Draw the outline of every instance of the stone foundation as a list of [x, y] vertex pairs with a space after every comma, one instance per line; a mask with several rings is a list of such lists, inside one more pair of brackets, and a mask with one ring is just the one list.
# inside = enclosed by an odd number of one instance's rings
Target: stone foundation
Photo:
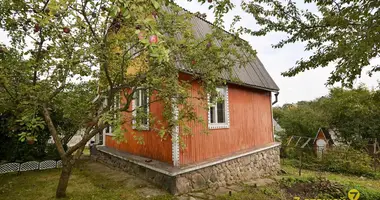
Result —
[[215, 188], [268, 176], [275, 175], [280, 168], [280, 147], [278, 143], [273, 144], [247, 152], [211, 162], [179, 168], [173, 167], [167, 164], [156, 161], [152, 163], [144, 163], [144, 158], [123, 153], [105, 147], [99, 148], [96, 152], [92, 149], [92, 158], [98, 161], [123, 170], [143, 178], [167, 190], [173, 194], [181, 194], [204, 189], [211, 187]]

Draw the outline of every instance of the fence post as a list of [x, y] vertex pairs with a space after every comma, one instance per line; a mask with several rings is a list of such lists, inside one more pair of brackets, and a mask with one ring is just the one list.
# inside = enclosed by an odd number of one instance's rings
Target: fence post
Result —
[[301, 176], [302, 166], [302, 161], [303, 153], [302, 151], [299, 159], [300, 162], [298, 163], [300, 164], [299, 167], [299, 176]]

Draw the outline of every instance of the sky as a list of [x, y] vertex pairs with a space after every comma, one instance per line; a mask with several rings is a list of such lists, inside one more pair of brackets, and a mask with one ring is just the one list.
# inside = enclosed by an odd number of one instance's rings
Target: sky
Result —
[[[249, 42], [253, 48], [257, 51], [257, 55], [265, 67], [280, 89], [279, 101], [278, 101], [277, 105], [282, 105], [286, 103], [293, 103], [306, 100], [311, 100], [328, 94], [328, 88], [325, 84], [333, 68], [331, 67], [317, 69], [301, 73], [294, 77], [282, 77], [281, 73], [294, 66], [297, 60], [308, 57], [312, 52], [305, 52], [303, 44], [299, 43], [288, 45], [280, 49], [273, 49], [270, 44], [274, 44], [284, 37], [286, 35], [279, 33], [272, 33], [262, 37], [256, 37], [245, 35], [241, 37]], [[228, 27], [234, 15], [238, 15], [242, 16], [242, 20], [241, 25], [251, 28], [257, 27], [253, 18], [248, 14], [242, 11], [239, 7], [241, 0], [231, 0], [237, 5], [235, 9], [230, 12], [224, 19], [226, 23], [225, 26]], [[191, 2], [184, 0], [176, 0], [177, 3], [184, 8], [192, 12], [199, 12], [207, 14], [207, 20], [212, 21], [213, 14], [208, 8], [208, 3], [201, 5], [195, 0]], [[368, 69], [365, 69], [362, 74], [361, 78], [355, 81], [355, 84], [363, 83], [370, 88], [376, 88], [380, 79], [380, 73], [376, 73], [371, 78], [367, 74]], [[296, 0], [298, 6], [308, 9], [312, 11], [316, 11], [316, 8], [312, 5], [305, 5], [302, 0]], [[7, 43], [8, 40], [5, 32], [0, 30], [0, 43]], [[380, 64], [380, 58], [375, 62]]]
[[[285, 103], [293, 103], [304, 100], [311, 100], [328, 94], [328, 88], [325, 84], [333, 68], [331, 67], [317, 69], [301, 73], [294, 77], [282, 77], [281, 73], [294, 66], [295, 66], [296, 61], [302, 58], [308, 58], [311, 54], [311, 52], [305, 52], [303, 44], [299, 43], [288, 45], [281, 49], [273, 49], [270, 44], [275, 44], [282, 39], [286, 35], [279, 33], [273, 33], [262, 37], [256, 37], [245, 35], [241, 37], [249, 42], [253, 48], [257, 51], [257, 55], [265, 67], [280, 89], [279, 101], [277, 105], [282, 105]], [[242, 16], [242, 22], [240, 25], [251, 28], [257, 27], [253, 17], [242, 11], [239, 7], [241, 0], [231, 0], [236, 6], [224, 19], [225, 25], [228, 29], [234, 15], [238, 15]], [[207, 20], [213, 21], [213, 13], [208, 8], [209, 4], [205, 3], [203, 6], [196, 1], [189, 2], [185, 0], [176, 0], [177, 4], [192, 12], [199, 12], [207, 14]], [[365, 69], [361, 78], [355, 81], [355, 86], [362, 82], [370, 88], [376, 88], [380, 79], [380, 73], [374, 74], [371, 78], [367, 74], [368, 69]], [[295, 0], [298, 6], [316, 12], [316, 7], [309, 4], [307, 5], [303, 3], [303, 0]], [[375, 62], [380, 64], [380, 59]]]

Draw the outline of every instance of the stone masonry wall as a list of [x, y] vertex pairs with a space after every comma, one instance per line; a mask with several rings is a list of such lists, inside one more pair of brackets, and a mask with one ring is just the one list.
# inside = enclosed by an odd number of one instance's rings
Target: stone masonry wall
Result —
[[280, 148], [278, 147], [273, 148], [249, 155], [238, 158], [215, 165], [187, 173], [178, 175], [176, 181], [176, 191], [180, 194], [203, 189], [210, 187], [219, 187], [233, 184], [238, 182], [242, 182], [268, 176], [275, 175], [280, 169]]
[[107, 153], [100, 151], [96, 151], [95, 146], [91, 152], [91, 158], [96, 161], [100, 162], [109, 166], [117, 168], [144, 179], [168, 191], [173, 194], [176, 194], [174, 190], [175, 190], [176, 177], [167, 175], [150, 169], [117, 157]]
[[174, 176], [170, 176], [144, 167], [100, 151], [92, 153], [92, 157], [98, 161], [123, 170], [135, 175], [139, 176], [167, 190], [173, 194], [181, 194], [204, 189], [210, 187], [214, 188], [224, 186], [268, 176], [274, 175], [280, 170], [280, 147], [279, 146], [271, 148], [234, 159], [228, 161], [181, 174]]

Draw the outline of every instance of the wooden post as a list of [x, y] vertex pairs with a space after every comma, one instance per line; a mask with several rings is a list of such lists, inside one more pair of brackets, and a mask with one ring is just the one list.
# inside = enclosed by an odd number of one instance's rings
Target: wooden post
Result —
[[377, 151], [377, 138], [375, 138], [374, 147], [374, 155], [376, 155]]
[[303, 154], [302, 151], [299, 159], [299, 176], [301, 176], [302, 166], [302, 158]]

